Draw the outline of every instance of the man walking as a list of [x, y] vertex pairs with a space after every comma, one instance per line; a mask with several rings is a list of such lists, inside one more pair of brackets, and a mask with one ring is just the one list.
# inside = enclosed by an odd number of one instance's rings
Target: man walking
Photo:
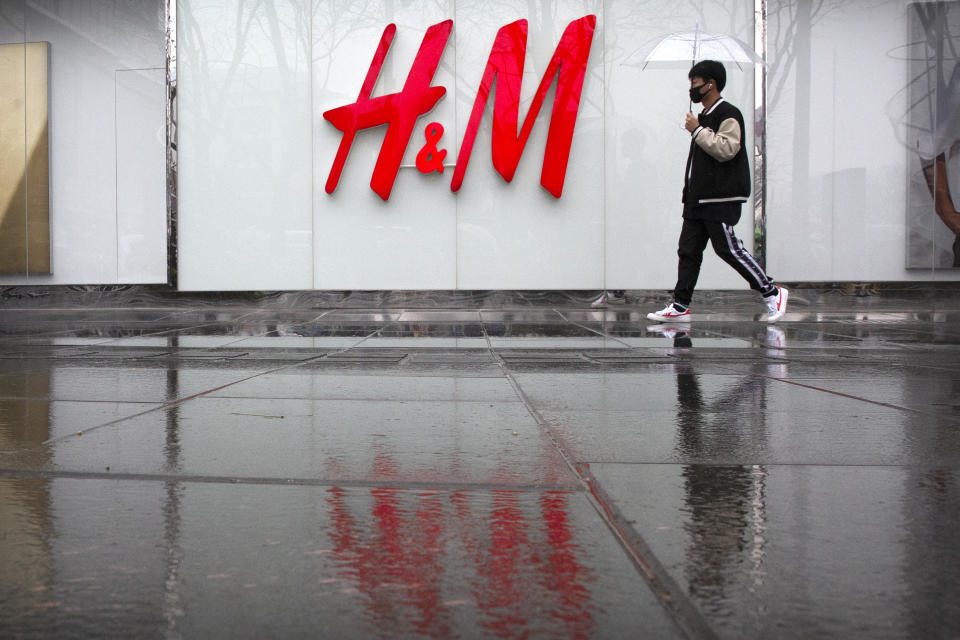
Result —
[[688, 75], [690, 82], [690, 99], [695, 103], [703, 103], [703, 111], [697, 116], [687, 113], [685, 125], [692, 137], [686, 167], [683, 195], [683, 224], [678, 244], [678, 278], [673, 294], [673, 302], [660, 311], [648, 314], [648, 319], [660, 322], [685, 322], [691, 319], [690, 306], [707, 242], [711, 242], [715, 253], [738, 272], [749, 284], [751, 288], [760, 292], [766, 304], [768, 322], [774, 322], [782, 318], [786, 310], [788, 290], [775, 285], [735, 235], [733, 227], [740, 219], [742, 204], [748, 200], [751, 188], [751, 178], [747, 153], [744, 147], [744, 123], [741, 111], [720, 96], [726, 81], [725, 69], [719, 61], [705, 60], [694, 65]]

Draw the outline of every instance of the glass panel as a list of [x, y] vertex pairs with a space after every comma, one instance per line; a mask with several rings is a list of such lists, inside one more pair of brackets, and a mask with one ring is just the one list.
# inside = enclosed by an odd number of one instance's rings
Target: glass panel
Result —
[[[369, 96], [375, 98], [402, 91], [428, 28], [454, 17], [453, 0], [402, 4], [386, 3], [365, 7], [362, 12], [350, 12], [355, 2], [315, 0], [313, 15], [313, 213], [316, 227], [314, 269], [315, 287], [322, 289], [451, 289], [456, 287], [456, 197], [449, 189], [458, 130], [454, 110], [454, 69], [457, 23], [448, 37], [430, 86], [448, 89], [433, 109], [416, 120], [387, 202], [371, 189], [371, 180], [388, 128], [382, 125], [357, 132], [335, 192], [327, 193], [325, 188], [335, 157], [344, 135], [323, 117], [324, 112], [356, 102], [386, 26], [396, 24], [396, 31]], [[448, 149], [443, 171], [424, 174], [416, 169], [416, 154], [426, 145], [425, 128], [434, 121], [445, 128], [437, 149]]]
[[908, 11], [911, 38], [907, 47], [898, 52], [909, 62], [910, 81], [907, 87], [908, 111], [903, 119], [909, 156], [907, 219], [907, 268], [952, 269], [960, 266], [960, 215], [957, 211], [960, 193], [960, 59], [957, 52], [960, 47], [960, 3], [929, 2], [911, 4]]
[[950, 173], [956, 146], [948, 129], [959, 111], [948, 105], [960, 78], [954, 80], [958, 26], [949, 26], [960, 19], [957, 3], [910, 3], [903, 1], [833, 0], [801, 3], [771, 0], [768, 5], [768, 113], [766, 121], [768, 159], [768, 262], [780, 278], [790, 280], [863, 282], [956, 279], [960, 273], [949, 270], [955, 233], [935, 211], [932, 194], [940, 189], [942, 203], [953, 212], [945, 182], [935, 183], [934, 158], [943, 155], [944, 177]]
[[238, 4], [230, 0], [181, 1], [178, 5], [178, 53], [179, 287], [186, 290], [307, 289], [312, 287], [311, 141], [310, 48], [309, 0]]
[[[26, 141], [23, 157], [27, 158], [24, 187], [29, 223], [29, 272], [0, 277], [0, 284], [106, 284], [124, 282], [165, 282], [165, 224], [154, 224], [148, 233], [124, 234], [118, 207], [124, 206], [124, 220], [145, 224], [165, 215], [166, 204], [162, 190], [156, 198], [150, 181], [163, 180], [164, 154], [164, 97], [161, 83], [151, 95], [139, 94], [131, 100], [121, 75], [164, 69], [164, 0], [131, 3], [124, 0], [77, 0], [70, 2], [4, 0], [0, 5], [0, 43], [36, 43], [37, 56], [28, 55], [20, 73], [26, 79], [25, 116]], [[118, 164], [118, 149], [130, 150], [131, 141], [125, 139], [130, 122], [157, 122], [162, 126], [146, 131], [134, 155], [136, 161], [151, 165], [149, 172], [137, 171], [137, 163]], [[138, 256], [134, 262], [127, 263], [117, 246], [122, 242], [125, 254]], [[142, 193], [140, 200], [132, 201], [123, 194]], [[5, 92], [9, 84], [1, 83], [0, 92]]]
[[[599, 19], [593, 39], [561, 198], [557, 199], [541, 186], [541, 171], [555, 92], [552, 87], [541, 108], [513, 180], [508, 184], [494, 169], [491, 148], [493, 100], [489, 100], [456, 201], [458, 287], [466, 289], [516, 288], [521, 289], [587, 289], [601, 286], [603, 262], [603, 30], [606, 26]], [[523, 2], [518, 0], [501, 4], [495, 12], [482, 3], [457, 3], [456, 117], [462, 131], [468, 121], [498, 29], [521, 17], [528, 20], [526, 60], [519, 98], [519, 116], [522, 123], [567, 24], [589, 14], [603, 16], [602, 2]]]
[[118, 281], [125, 283], [139, 283], [162, 282], [166, 281], [166, 163], [165, 148], [166, 144], [164, 103], [165, 97], [165, 69], [144, 69], [118, 71], [115, 76], [116, 80], [117, 175]]
[[[716, 0], [707, 2], [678, 4], [667, 11], [661, 2], [606, 2], [606, 56], [605, 139], [606, 152], [605, 283], [608, 288], [673, 288], [677, 277], [677, 243], [682, 223], [681, 191], [684, 185], [684, 171], [691, 135], [681, 127], [688, 109], [698, 114], [702, 109], [689, 103], [687, 74], [693, 57], [693, 41], [666, 56], [651, 55], [658, 44], [678, 33], [733, 36], [753, 49], [754, 16], [752, 4], [741, 0]], [[740, 109], [744, 118], [744, 143], [753, 169], [753, 119], [754, 65], [723, 61], [728, 78], [721, 95]], [[707, 247], [697, 288], [744, 288], [745, 282]], [[753, 245], [753, 200], [742, 205], [741, 219], [734, 230], [749, 251]]]

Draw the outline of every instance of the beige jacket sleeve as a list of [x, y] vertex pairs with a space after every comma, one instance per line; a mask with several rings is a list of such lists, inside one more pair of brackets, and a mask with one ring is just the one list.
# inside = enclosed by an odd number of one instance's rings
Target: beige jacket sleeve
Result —
[[723, 162], [730, 160], [738, 153], [741, 147], [741, 133], [739, 123], [733, 118], [728, 118], [722, 121], [718, 131], [714, 131], [705, 127], [698, 127], [693, 133], [696, 143], [707, 153], [716, 160]]

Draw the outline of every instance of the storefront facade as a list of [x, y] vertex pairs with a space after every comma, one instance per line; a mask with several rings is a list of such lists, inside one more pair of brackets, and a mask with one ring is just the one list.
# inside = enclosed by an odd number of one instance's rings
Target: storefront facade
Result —
[[[683, 172], [690, 136], [679, 126], [687, 109], [687, 61], [645, 63], [657, 44], [673, 32], [723, 33], [747, 44], [766, 64], [728, 64], [724, 96], [744, 112], [756, 188], [736, 231], [779, 281], [894, 282], [956, 281], [950, 189], [955, 167], [952, 119], [960, 112], [960, 89], [950, 25], [960, 21], [959, 3], [711, 0], [663, 9], [663, 3], [607, 0], [558, 2], [370, 2], [194, 0], [38, 2], [6, 0], [0, 6], [0, 45], [22, 51], [22, 88], [5, 90], [6, 123], [23, 121], [23, 145], [6, 148], [4, 179], [2, 241], [9, 256], [0, 285], [171, 284], [184, 291], [344, 289], [666, 289], [673, 285]], [[523, 126], [542, 82], [549, 84], [524, 146], [492, 147], [492, 139], [517, 131], [495, 104], [518, 91], [518, 124]], [[477, 99], [501, 38], [524, 65], [514, 84], [502, 67], [485, 104]], [[376, 100], [391, 107], [356, 128], [353, 141], [332, 115], [353, 104], [371, 108]], [[699, 285], [704, 288], [742, 288], [731, 269], [707, 266]], [[45, 68], [32, 67], [26, 44], [46, 42]], [[47, 211], [39, 195], [44, 143], [47, 155]], [[37, 81], [46, 74], [46, 115], [37, 110]], [[382, 150], [400, 153], [394, 175]], [[45, 250], [49, 265], [26, 259]], [[558, 60], [561, 89], [551, 80]], [[417, 81], [410, 70], [433, 70]], [[515, 37], [525, 20], [526, 42]]]

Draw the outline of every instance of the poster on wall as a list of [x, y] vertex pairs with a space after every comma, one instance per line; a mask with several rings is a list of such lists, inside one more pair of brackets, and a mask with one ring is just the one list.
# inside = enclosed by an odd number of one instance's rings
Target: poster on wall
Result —
[[906, 268], [943, 269], [960, 268], [960, 110], [960, 2], [924, 2], [909, 4], [909, 82], [907, 86], [907, 144], [909, 156], [907, 194], [907, 241]]
[[48, 127], [48, 42], [0, 44], [0, 274], [50, 274], [49, 174]]

